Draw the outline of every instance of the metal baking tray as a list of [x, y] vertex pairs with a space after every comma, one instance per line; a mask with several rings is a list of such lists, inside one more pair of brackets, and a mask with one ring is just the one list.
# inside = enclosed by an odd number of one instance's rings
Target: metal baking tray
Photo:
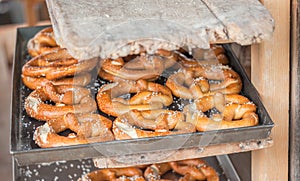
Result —
[[[55, 162], [48, 164], [39, 164], [17, 167], [15, 164], [14, 175], [14, 181], [37, 180], [51, 181], [62, 180], [71, 180], [75, 181], [83, 175], [95, 170], [99, 170], [93, 164], [92, 159], [81, 159], [83, 160], [69, 161], [65, 161]], [[226, 155], [225, 155], [202, 158], [207, 162], [209, 166], [213, 167], [219, 175], [220, 181], [225, 181], [232, 180], [236, 181], [240, 180], [240, 176], [237, 174], [235, 169], [231, 162], [230, 158]]]
[[[40, 30], [45, 26], [37, 26], [17, 29], [17, 38], [14, 61], [13, 74], [12, 108], [11, 117], [11, 140], [10, 151], [18, 165], [29, 165], [35, 163], [53, 162], [63, 160], [74, 160], [92, 158], [105, 158], [123, 156], [135, 154], [151, 153], [160, 152], [175, 151], [179, 149], [194, 148], [204, 149], [207, 146], [236, 142], [241, 142], [251, 140], [256, 140], [268, 138], [274, 125], [270, 117], [261, 101], [258, 93], [255, 88], [251, 83], [239, 61], [233, 53], [229, 45], [224, 45], [228, 56], [230, 60], [230, 65], [234, 70], [240, 74], [243, 82], [243, 86], [242, 93], [257, 105], [257, 112], [259, 116], [260, 123], [256, 126], [240, 128], [221, 130], [184, 134], [172, 135], [160, 137], [143, 138], [128, 140], [119, 140], [97, 143], [77, 145], [64, 147], [50, 148], [39, 148], [32, 139], [35, 128], [44, 123], [28, 117], [24, 109], [24, 100], [31, 91], [23, 85], [21, 78], [21, 70], [24, 63], [30, 59], [26, 49], [26, 45], [29, 39], [35, 35]], [[141, 160], [144, 159], [142, 155]]]

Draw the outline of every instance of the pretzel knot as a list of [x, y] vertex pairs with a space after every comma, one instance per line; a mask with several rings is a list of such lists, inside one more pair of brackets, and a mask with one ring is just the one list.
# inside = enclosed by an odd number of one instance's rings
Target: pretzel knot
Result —
[[[55, 119], [60, 119], [68, 113], [82, 114], [85, 113], [94, 113], [97, 109], [96, 101], [92, 98], [89, 90], [85, 88], [81, 87], [64, 85], [65, 86], [54, 86], [50, 82], [44, 86], [39, 88], [38, 88], [30, 93], [28, 97], [25, 100], [25, 109], [28, 115], [38, 120], [47, 121]], [[55, 105], [51, 104], [54, 103]]]
[[239, 75], [229, 67], [221, 65], [197, 65], [199, 66], [188, 68], [184, 68], [169, 76], [169, 77], [165, 85], [170, 88], [170, 89], [175, 96], [186, 99], [196, 99], [204, 96], [205, 95], [210, 95], [214, 94], [218, 92], [225, 94], [236, 94], [240, 92], [242, 88], [242, 82]]
[[162, 179], [164, 174], [165, 174], [170, 171], [174, 172], [182, 176], [178, 179], [182, 181], [197, 180], [218, 181], [219, 177], [217, 173], [212, 167], [208, 166], [206, 162], [200, 159], [187, 159], [189, 160], [178, 161], [174, 161], [165, 163], [153, 164], [147, 167], [145, 171], [144, 172], [144, 177], [149, 181], [153, 181]]
[[41, 30], [32, 38], [31, 38], [27, 44], [28, 53], [32, 56], [34, 57], [45, 53], [60, 49], [60, 47], [58, 46], [54, 37], [53, 29], [52, 27], [48, 27]]
[[[234, 128], [240, 127], [253, 126], [258, 124], [258, 115], [254, 112], [256, 112], [256, 105], [248, 100], [247, 98], [241, 95], [235, 94], [231, 94], [225, 95], [218, 93], [214, 95], [205, 96], [196, 100], [191, 104], [185, 107], [184, 110], [188, 122], [192, 122], [195, 124], [198, 131], [204, 131], [221, 129]], [[207, 117], [207, 115], [203, 113], [214, 109], [216, 111], [211, 111], [211, 115]]]
[[192, 72], [183, 71], [179, 71], [175, 73], [171, 75], [170, 75], [166, 83], [166, 85], [172, 92], [176, 97], [178, 97], [186, 99], [195, 99], [209, 93], [210, 86], [208, 80], [202, 77], [194, 78], [193, 77], [191, 73]]
[[136, 167], [128, 167], [124, 168], [109, 168], [97, 170], [89, 173], [83, 176], [78, 180], [81, 181], [147, 181], [143, 178], [143, 174], [142, 170]]
[[90, 73], [83, 73], [72, 77], [68, 77], [52, 80], [48, 80], [47, 78], [43, 77], [33, 77], [29, 76], [21, 75], [23, 83], [29, 88], [33, 90], [37, 89], [39, 87], [45, 86], [46, 84], [51, 83], [56, 86], [61, 85], [68, 85], [81, 86], [85, 86], [89, 84], [92, 78]]
[[109, 81], [114, 82], [122, 80], [131, 80], [135, 81], [140, 79], [151, 80], [156, 80], [162, 73], [166, 69], [172, 66], [176, 63], [177, 59], [177, 55], [173, 52], [164, 50], [158, 50], [155, 54], [151, 55], [142, 52], [138, 55], [130, 55], [126, 57], [120, 57], [116, 59], [106, 59], [99, 63], [101, 68], [99, 72], [99, 76], [104, 79]]
[[[79, 144], [85, 144], [95, 142], [100, 142], [114, 140], [114, 137], [111, 131], [112, 123], [109, 119], [97, 114], [88, 114], [76, 115], [73, 113], [67, 113], [62, 119], [58, 119], [49, 121], [43, 125], [38, 127], [37, 128], [34, 133], [34, 139], [37, 145], [43, 148], [74, 145]], [[67, 129], [71, 130], [75, 133], [71, 133], [67, 136], [62, 136], [57, 134]]]
[[91, 71], [96, 65], [98, 61], [96, 58], [88, 60], [80, 61], [74, 58], [68, 53], [66, 49], [59, 49], [59, 50], [44, 54], [40, 56], [35, 57], [30, 60], [23, 66], [22, 70], [22, 74], [26, 76], [37, 77], [44, 77], [50, 80], [52, 80], [62, 78], [68, 76], [73, 76], [80, 73], [87, 72]]
[[[105, 113], [116, 117], [121, 114], [125, 113], [131, 110], [147, 110], [160, 109], [164, 106], [169, 106], [173, 101], [172, 95], [170, 90], [166, 87], [162, 85], [144, 80], [140, 80], [136, 81], [122, 81], [103, 85], [99, 90], [97, 94], [97, 101], [99, 109]], [[124, 95], [133, 94], [131, 93], [137, 93], [129, 99], [124, 99]]]
[[195, 126], [191, 123], [184, 121], [184, 116], [182, 112], [167, 110], [160, 110], [142, 111], [132, 110], [116, 118], [113, 123], [113, 131], [116, 139], [124, 139], [139, 138], [148, 137], [161, 136], [173, 134], [177, 134], [194, 132], [196, 131]]

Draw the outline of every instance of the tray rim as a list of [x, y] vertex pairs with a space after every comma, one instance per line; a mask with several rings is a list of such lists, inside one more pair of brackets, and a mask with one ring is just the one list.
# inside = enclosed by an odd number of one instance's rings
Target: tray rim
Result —
[[[21, 79], [13, 78], [12, 107], [11, 118], [10, 151], [11, 155], [17, 160], [18, 164], [22, 165], [31, 163], [44, 162], [51, 162], [61, 160], [70, 160], [75, 159], [75, 157], [73, 156], [66, 157], [66, 152], [70, 152], [75, 154], [77, 159], [90, 158], [98, 156], [99, 157], [105, 157], [105, 155], [99, 154], [99, 151], [95, 150], [107, 145], [112, 146], [119, 146], [123, 143], [130, 144], [143, 144], [163, 139], [181, 138], [184, 139], [187, 137], [196, 139], [200, 140], [203, 135], [208, 135], [213, 134], [219, 137], [223, 136], [227, 139], [228, 134], [234, 130], [241, 132], [247, 131], [254, 132], [259, 130], [266, 135], [256, 135], [258, 136], [244, 139], [238, 138], [234, 141], [247, 141], [252, 139], [256, 139], [267, 138], [270, 134], [274, 124], [267, 111], [263, 105], [263, 109], [266, 113], [269, 120], [269, 124], [260, 125], [249, 127], [238, 128], [203, 132], [199, 132], [186, 134], [171, 135], [160, 137], [147, 138], [143, 138], [128, 140], [121, 140], [88, 144], [77, 145], [64, 147], [48, 148], [42, 148], [27, 150], [19, 150], [15, 148], [17, 148], [18, 140], [15, 140], [18, 133], [14, 132], [13, 130], [17, 123], [16, 117], [21, 115], [14, 115], [15, 112], [20, 113], [15, 109], [20, 106], [21, 102], [19, 100], [19, 106], [15, 106], [14, 103], [18, 103], [16, 99], [21, 97], [17, 94], [19, 90], [17, 84], [22, 84]], [[30, 32], [34, 28], [39, 30], [50, 25], [45, 26], [23, 27], [17, 29], [17, 35], [16, 48], [14, 57], [13, 72], [13, 76], [21, 76], [15, 74], [21, 71], [18, 65], [22, 61], [16, 61], [17, 56], [25, 56], [23, 55], [17, 55], [18, 51], [23, 52], [24, 54], [24, 50], [17, 50], [21, 47], [20, 42], [22, 38], [22, 32]], [[213, 145], [223, 143], [229, 143], [232, 141], [224, 141], [221, 137], [221, 141], [216, 139], [215, 142], [212, 142], [208, 145]], [[200, 147], [196, 144], [192, 143], [187, 143], [184, 148]], [[51, 159], [49, 156], [45, 158], [44, 156], [51, 155], [56, 152], [59, 153], [65, 153], [55, 157]], [[250, 88], [255, 90], [254, 93], [262, 105], [258, 92], [252, 84], [250, 84], [254, 87]], [[140, 153], [146, 152], [157, 151], [159, 150], [141, 150]], [[226, 51], [230, 50], [229, 46], [225, 45]], [[119, 153], [120, 155], [127, 154], [133, 154], [130, 152], [126, 153]], [[77, 151], [85, 154], [76, 155]], [[238, 59], [231, 51], [233, 58]], [[250, 82], [249, 78], [246, 75], [245, 79]], [[241, 71], [244, 72], [243, 68]], [[165, 150], [169, 150], [168, 148]], [[116, 156], [117, 154], [113, 155]]]

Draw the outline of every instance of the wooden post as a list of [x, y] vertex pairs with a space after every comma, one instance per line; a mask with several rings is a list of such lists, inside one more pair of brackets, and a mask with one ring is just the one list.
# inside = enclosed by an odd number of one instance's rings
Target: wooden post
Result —
[[275, 124], [271, 136], [274, 140], [274, 144], [272, 147], [257, 151], [252, 151], [252, 180], [259, 181], [281, 181], [288, 180], [288, 164], [289, 130], [289, 97], [290, 91], [289, 87], [290, 79], [289, 73], [290, 69], [290, 1], [274, 0], [263, 0], [263, 4], [271, 13], [275, 20], [275, 31], [272, 38], [260, 44], [251, 46], [251, 78], [253, 83], [259, 91], [262, 100]]
[[290, 106], [291, 110], [290, 121], [290, 137], [289, 146], [290, 150], [289, 155], [290, 153], [289, 159], [290, 157], [289, 169], [290, 173], [289, 178], [290, 181], [295, 181], [300, 180], [300, 160], [299, 156], [300, 152], [300, 60], [299, 56], [300, 44], [300, 16], [299, 9], [300, 7], [299, 0], [292, 0], [291, 17], [291, 24], [292, 22], [291, 31], [291, 101]]
[[40, 3], [44, 2], [44, 0], [25, 0], [24, 3], [26, 19], [26, 24], [27, 22], [28, 26], [32, 26], [36, 24], [37, 23], [39, 19], [37, 11], [37, 5]]

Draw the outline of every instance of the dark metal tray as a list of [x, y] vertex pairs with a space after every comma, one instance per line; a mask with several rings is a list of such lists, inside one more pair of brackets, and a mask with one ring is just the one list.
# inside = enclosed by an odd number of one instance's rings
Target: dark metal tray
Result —
[[[256, 90], [248, 78], [243, 68], [236, 57], [232, 52], [230, 46], [226, 45], [224, 46], [230, 61], [230, 66], [242, 77], [243, 85], [242, 94], [246, 96], [258, 106], [257, 112], [260, 120], [259, 125], [250, 127], [202, 132], [187, 134], [182, 134], [159, 137], [145, 138], [97, 143], [53, 148], [39, 148], [32, 139], [35, 128], [43, 123], [28, 117], [24, 109], [24, 101], [30, 90], [23, 85], [21, 78], [21, 70], [24, 63], [30, 58], [27, 52], [26, 47], [27, 41], [45, 26], [21, 28], [17, 29], [17, 40], [14, 60], [13, 75], [12, 110], [11, 115], [11, 152], [18, 165], [26, 165], [36, 163], [51, 162], [63, 160], [74, 160], [92, 158], [105, 158], [123, 156], [134, 154], [153, 153], [157, 151], [161, 152], [168, 151], [174, 151], [178, 149], [193, 148], [202, 148], [208, 146], [236, 142], [241, 142], [251, 140], [256, 140], [268, 138], [274, 125], [264, 106], [261, 101], [259, 96]], [[142, 155], [141, 160], [145, 159]]]
[[[55, 162], [48, 164], [38, 164], [27, 166], [23, 166], [19, 167], [15, 166], [14, 173], [14, 181], [37, 180], [51, 181], [60, 180], [78, 180], [81, 176], [90, 172], [98, 169], [93, 165], [93, 161], [90, 159], [81, 159], [83, 160], [69, 161], [65, 161]], [[240, 176], [236, 173], [231, 161], [227, 155], [223, 155], [216, 157], [211, 157], [203, 158], [208, 164], [210, 166], [214, 168], [219, 175], [220, 181], [235, 180], [237, 181], [240, 180]]]

